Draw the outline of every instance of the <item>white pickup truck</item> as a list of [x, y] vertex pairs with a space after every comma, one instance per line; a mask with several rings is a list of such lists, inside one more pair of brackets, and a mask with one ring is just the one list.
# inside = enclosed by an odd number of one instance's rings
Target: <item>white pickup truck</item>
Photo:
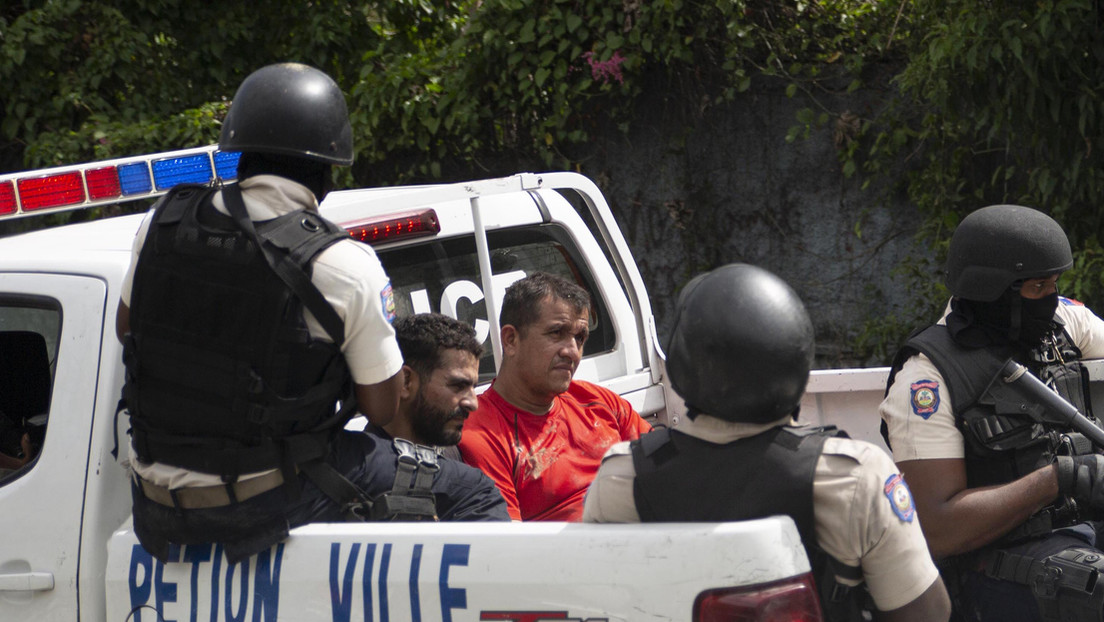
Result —
[[[115, 413], [124, 375], [113, 317], [140, 214], [36, 231], [0, 240], [0, 423], [0, 450], [18, 456], [24, 430], [41, 446], [30, 463], [0, 473], [0, 620], [79, 620], [93, 622], [331, 620], [335, 621], [566, 620], [765, 620], [766, 607], [802, 620], [820, 620], [807, 561], [792, 520], [782, 517], [718, 524], [589, 525], [560, 523], [438, 524], [410, 523], [312, 524], [294, 530], [285, 542], [240, 563], [229, 565], [218, 546], [186, 546], [164, 565], [140, 548], [129, 525], [129, 480], [113, 450], [126, 445], [128, 421]], [[499, 358], [497, 309], [505, 287], [531, 270], [559, 271], [586, 286], [595, 298], [596, 320], [577, 375], [619, 392], [655, 425], [678, 425], [683, 404], [668, 392], [652, 312], [641, 276], [601, 192], [589, 179], [575, 173], [548, 173], [436, 186], [335, 191], [324, 202], [321, 213], [375, 248], [392, 280], [399, 314], [435, 310], [472, 322], [491, 345], [481, 365], [481, 382], [490, 381]], [[234, 178], [235, 156], [211, 147], [0, 176], [0, 218], [15, 218], [155, 196], [179, 182]], [[801, 410], [806, 421], [839, 424], [857, 437], [878, 442], [876, 416], [886, 369], [814, 372]]]

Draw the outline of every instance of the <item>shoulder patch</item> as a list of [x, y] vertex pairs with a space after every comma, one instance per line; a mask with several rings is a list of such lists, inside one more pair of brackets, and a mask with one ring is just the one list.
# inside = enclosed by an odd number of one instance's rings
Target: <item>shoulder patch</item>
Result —
[[1070, 298], [1060, 296], [1059, 299], [1060, 303], [1066, 306], [1084, 306], [1083, 302]]
[[894, 474], [886, 480], [884, 487], [884, 493], [888, 500], [894, 512], [902, 522], [912, 522], [915, 512], [915, 506], [909, 488], [900, 474]]
[[384, 315], [388, 322], [392, 324], [396, 316], [396, 311], [392, 286], [389, 281], [380, 293], [381, 304]]
[[924, 379], [911, 384], [910, 387], [910, 402], [913, 412], [926, 420], [935, 412], [938, 410], [940, 402], [939, 387], [939, 383], [932, 380]]

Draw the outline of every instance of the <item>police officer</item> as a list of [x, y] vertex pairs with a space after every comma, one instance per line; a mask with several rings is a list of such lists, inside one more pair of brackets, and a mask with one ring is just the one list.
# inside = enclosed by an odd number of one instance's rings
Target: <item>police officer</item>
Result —
[[352, 241], [344, 230], [317, 215], [318, 204], [331, 187], [331, 167], [353, 162], [352, 135], [343, 93], [327, 74], [302, 64], [270, 64], [248, 76], [240, 85], [223, 126], [218, 146], [224, 151], [241, 152], [237, 185], [178, 186], [159, 202], [140, 226], [118, 309], [116, 330], [123, 346], [127, 373], [124, 395], [133, 428], [129, 463], [133, 477], [134, 529], [143, 546], [162, 561], [169, 557], [172, 545], [219, 541], [232, 561], [261, 550], [286, 537], [289, 528], [309, 521], [354, 518], [365, 513], [366, 495], [391, 484], [392, 477], [371, 472], [365, 457], [378, 449], [370, 436], [341, 432], [346, 421], [358, 411], [375, 424], [387, 424], [397, 410], [402, 359], [391, 328], [393, 305], [390, 283], [371, 247]]
[[939, 561], [958, 608], [967, 620], [1102, 620], [1104, 584], [1085, 579], [1104, 569], [1099, 548], [1099, 524], [1083, 521], [1104, 506], [1104, 470], [1089, 441], [1063, 424], [1041, 421], [1042, 406], [1027, 395], [1009, 396], [1000, 370], [1010, 360], [1019, 363], [1086, 415], [1091, 415], [1087, 376], [1080, 359], [1104, 357], [1104, 323], [1084, 305], [1057, 295], [1057, 277], [1072, 265], [1071, 247], [1063, 230], [1052, 218], [1032, 208], [998, 204], [969, 213], [954, 232], [947, 257], [946, 282], [953, 297], [946, 317], [912, 336], [897, 357], [882, 406], [883, 430], [898, 465], [911, 486], [932, 554]]
[[813, 328], [800, 299], [786, 283], [765, 270], [747, 264], [730, 264], [693, 279], [680, 294], [667, 353], [667, 369], [674, 389], [686, 400], [689, 418], [674, 429], [660, 429], [629, 443], [621, 443], [609, 449], [585, 501], [584, 520], [598, 522], [679, 521], [729, 521], [783, 514], [793, 517], [816, 572], [822, 603], [829, 620], [862, 620], [863, 589], [853, 588], [864, 580], [882, 620], [947, 620], [950, 610], [946, 591], [926, 548], [908, 489], [889, 457], [873, 444], [848, 439], [833, 428], [796, 427], [795, 419], [809, 374], [813, 353]]

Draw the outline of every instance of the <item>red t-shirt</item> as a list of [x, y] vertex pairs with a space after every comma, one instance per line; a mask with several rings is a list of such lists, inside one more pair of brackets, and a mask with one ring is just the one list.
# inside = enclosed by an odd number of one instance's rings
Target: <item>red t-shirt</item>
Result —
[[497, 484], [507, 503], [510, 516], [516, 520], [580, 521], [582, 515], [584, 496], [599, 467], [602, 458], [608, 448], [619, 441], [635, 439], [652, 429], [632, 408], [628, 402], [612, 391], [584, 381], [572, 381], [567, 391], [555, 398], [550, 412], [545, 415], [536, 415], [512, 406], [491, 387], [480, 396], [478, 409], [465, 422], [459, 447], [465, 462], [482, 470]]

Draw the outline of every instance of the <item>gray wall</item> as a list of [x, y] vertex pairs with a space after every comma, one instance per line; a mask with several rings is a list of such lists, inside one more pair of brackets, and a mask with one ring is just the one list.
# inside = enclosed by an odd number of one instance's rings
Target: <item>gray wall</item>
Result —
[[[858, 180], [845, 180], [837, 156], [834, 127], [814, 131], [809, 138], [787, 143], [784, 137], [802, 103], [778, 91], [759, 88], [731, 103], [710, 108], [703, 114], [687, 113], [657, 99], [639, 107], [628, 136], [612, 130], [597, 142], [598, 151], [582, 168], [601, 186], [630, 244], [647, 285], [662, 337], [667, 337], [676, 292], [693, 274], [729, 262], [747, 262], [767, 268], [791, 284], [806, 303], [815, 325], [818, 343], [816, 367], [844, 367], [886, 364], [879, 356], [859, 356], [851, 346], [868, 318], [893, 312], [913, 304], [902, 280], [890, 273], [908, 253], [927, 253], [914, 243], [913, 231], [919, 215], [899, 198], [893, 206], [880, 207], [874, 192], [861, 190]], [[863, 115], [870, 103], [839, 96], [829, 102], [835, 110], [853, 110]]]

